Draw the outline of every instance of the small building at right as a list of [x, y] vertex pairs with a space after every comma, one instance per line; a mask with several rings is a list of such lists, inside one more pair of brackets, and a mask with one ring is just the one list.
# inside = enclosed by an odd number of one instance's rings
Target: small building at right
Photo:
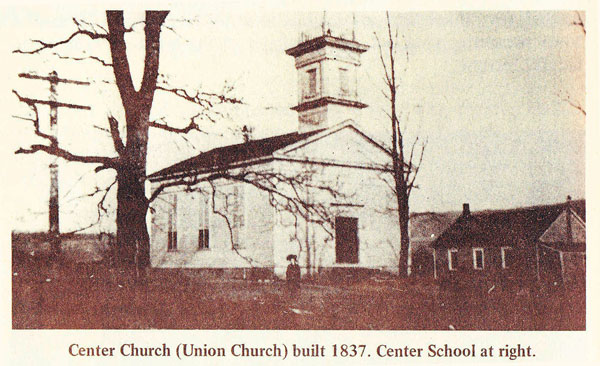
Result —
[[463, 204], [463, 212], [431, 245], [433, 249], [434, 277], [441, 280], [467, 281], [475, 285], [483, 282], [489, 285], [500, 282], [517, 282], [523, 284], [536, 281], [554, 285], [563, 284], [567, 285], [585, 283], [585, 258], [586, 254], [585, 217], [585, 200], [571, 200], [569, 196], [566, 202], [558, 204], [502, 210], [472, 212], [468, 203]]
[[568, 199], [565, 208], [557, 218], [542, 235], [537, 243], [537, 264], [536, 271], [537, 279], [541, 281], [554, 284], [561, 283], [569, 285], [585, 283], [586, 263], [586, 226], [585, 201], [572, 201]]

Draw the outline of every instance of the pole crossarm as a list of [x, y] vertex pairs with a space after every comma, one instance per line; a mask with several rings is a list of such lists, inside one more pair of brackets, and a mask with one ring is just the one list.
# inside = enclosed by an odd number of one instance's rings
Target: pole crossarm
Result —
[[23, 78], [34, 79], [44, 80], [56, 83], [67, 83], [79, 85], [90, 85], [90, 82], [73, 80], [67, 79], [59, 78], [56, 76], [42, 76], [33, 74], [25, 73], [19, 73], [18, 76]]
[[62, 107], [76, 109], [90, 110], [91, 108], [90, 106], [86, 106], [68, 103], [66, 103], [55, 101], [51, 101], [35, 99], [31, 98], [21, 97], [21, 100], [27, 104], [44, 104], [49, 105], [52, 107]]

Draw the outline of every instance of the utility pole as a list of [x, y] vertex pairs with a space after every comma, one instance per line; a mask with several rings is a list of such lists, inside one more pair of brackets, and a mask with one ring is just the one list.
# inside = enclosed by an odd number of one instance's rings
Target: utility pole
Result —
[[[26, 98], [22, 98], [27, 102], [49, 105], [50, 112], [49, 134], [51, 137], [51, 147], [58, 148], [58, 107], [75, 109], [90, 110], [90, 106], [85, 106], [74, 104], [62, 103], [57, 101], [57, 87], [58, 83], [62, 83], [80, 85], [89, 85], [89, 82], [64, 79], [59, 78], [56, 71], [52, 71], [48, 77], [25, 73], [21, 73], [17, 76], [24, 78], [44, 80], [50, 83], [50, 92], [49, 101]], [[50, 179], [49, 206], [49, 236], [51, 241], [52, 255], [57, 256], [60, 252], [60, 246], [59, 209], [58, 159], [54, 156], [52, 161], [49, 165]]]

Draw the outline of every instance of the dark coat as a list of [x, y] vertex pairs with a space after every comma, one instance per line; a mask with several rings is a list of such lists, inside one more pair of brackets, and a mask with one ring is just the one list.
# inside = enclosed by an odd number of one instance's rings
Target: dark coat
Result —
[[292, 263], [288, 265], [286, 273], [286, 279], [289, 285], [299, 285], [299, 283], [301, 276], [301, 272], [300, 268], [298, 264], [292, 264]]

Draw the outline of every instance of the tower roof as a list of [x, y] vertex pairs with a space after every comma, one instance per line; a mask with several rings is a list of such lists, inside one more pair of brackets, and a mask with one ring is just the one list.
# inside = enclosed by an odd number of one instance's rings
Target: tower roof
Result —
[[361, 109], [368, 107], [368, 105], [361, 102], [338, 98], [326, 96], [318, 99], [311, 100], [300, 104], [291, 108], [291, 109], [299, 112], [309, 110], [329, 104], [335, 104], [352, 107], [356, 108]]
[[301, 43], [296, 46], [286, 50], [286, 54], [296, 57], [309, 52], [328, 46], [352, 50], [359, 53], [363, 53], [369, 49], [368, 45], [363, 44], [353, 41], [327, 35], [322, 35], [324, 36], [317, 37]]

